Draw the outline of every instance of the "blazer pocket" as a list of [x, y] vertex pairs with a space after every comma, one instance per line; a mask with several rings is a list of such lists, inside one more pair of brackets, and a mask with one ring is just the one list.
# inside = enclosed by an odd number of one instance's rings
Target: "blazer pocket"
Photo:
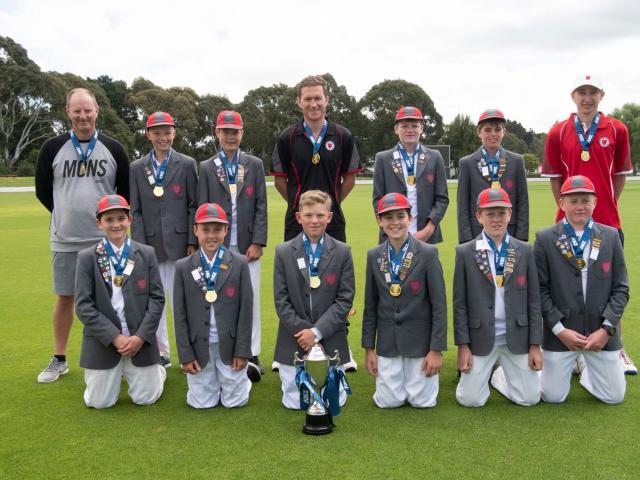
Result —
[[517, 315], [516, 320], [518, 326], [528, 326], [529, 322], [528, 319], [528, 315]]
[[175, 229], [177, 233], [186, 233], [188, 232], [188, 228], [187, 224], [176, 224]]
[[479, 317], [470, 317], [469, 320], [469, 327], [472, 328], [476, 329], [481, 327], [482, 321], [483, 320]]

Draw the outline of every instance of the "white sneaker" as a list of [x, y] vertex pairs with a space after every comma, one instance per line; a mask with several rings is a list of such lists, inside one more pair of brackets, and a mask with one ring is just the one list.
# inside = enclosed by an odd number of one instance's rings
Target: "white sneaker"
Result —
[[624, 349], [621, 349], [619, 354], [620, 360], [622, 363], [625, 375], [637, 375], [638, 371], [634, 363], [630, 357], [626, 353]]
[[573, 367], [572, 375], [578, 376], [581, 375], [583, 371], [586, 366], [586, 363], [582, 354], [579, 354], [577, 357]]
[[358, 367], [358, 365], [354, 358], [350, 348], [349, 347], [350, 361], [344, 364], [343, 365], [345, 372], [350, 372], [348, 373], [356, 372]]
[[276, 361], [273, 361], [271, 365], [271, 368], [272, 372], [278, 372], [280, 367], [280, 363]]
[[66, 361], [61, 362], [54, 356], [53, 356], [47, 368], [40, 373], [37, 378], [37, 383], [50, 383], [56, 381], [60, 376], [68, 373], [68, 369]]

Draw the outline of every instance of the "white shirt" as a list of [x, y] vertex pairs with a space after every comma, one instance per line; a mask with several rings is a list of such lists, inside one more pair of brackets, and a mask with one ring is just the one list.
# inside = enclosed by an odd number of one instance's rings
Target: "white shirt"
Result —
[[[209, 339], [209, 343], [219, 343], [219, 338], [217, 328], [216, 320], [215, 316], [214, 303], [210, 304], [210, 320]], [[204, 257], [208, 264], [209, 269], [213, 264], [213, 260], [209, 260], [209, 259], [205, 252], [201, 249], [202, 253]], [[217, 249], [212, 258], [214, 259], [218, 253]], [[206, 275], [205, 277], [205, 283], [206, 281]]]
[[[113, 263], [109, 260], [110, 271], [112, 282], [112, 289], [111, 304], [115, 311], [120, 322], [122, 335], [127, 336], [131, 336], [128, 326], [126, 322], [124, 306], [124, 299], [121, 286], [116, 286], [114, 280], [116, 273]], [[124, 245], [118, 249], [114, 244], [109, 241], [109, 242], [114, 252], [119, 257], [122, 253]]]
[[[507, 341], [506, 334], [506, 313], [504, 295], [504, 286], [501, 287], [497, 285], [496, 281], [495, 260], [495, 255], [489, 244], [486, 234], [483, 229], [482, 235], [484, 244], [481, 250], [486, 250], [491, 271], [493, 276], [495, 288], [494, 301], [495, 333], [495, 345], [506, 345]], [[500, 250], [502, 243], [495, 245]]]

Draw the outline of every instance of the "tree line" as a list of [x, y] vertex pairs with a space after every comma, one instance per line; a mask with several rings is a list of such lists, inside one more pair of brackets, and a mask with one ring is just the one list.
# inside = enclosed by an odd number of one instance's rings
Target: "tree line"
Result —
[[[45, 139], [63, 132], [69, 128], [65, 110], [66, 92], [75, 87], [85, 87], [94, 92], [100, 107], [98, 129], [122, 142], [131, 159], [142, 157], [150, 148], [144, 134], [147, 115], [155, 111], [168, 111], [176, 121], [178, 134], [173, 148], [202, 161], [217, 152], [212, 132], [217, 113], [226, 109], [234, 109], [242, 114], [245, 126], [242, 149], [263, 159], [267, 171], [277, 136], [284, 128], [301, 118], [295, 103], [295, 88], [281, 83], [249, 90], [240, 103], [234, 104], [225, 95], [199, 95], [189, 87], [162, 88], [146, 78], [138, 77], [131, 84], [103, 75], [96, 78], [83, 78], [71, 73], [44, 72], [30, 59], [26, 50], [10, 38], [0, 36], [0, 150], [2, 157], [0, 173], [14, 173], [27, 176], [32, 174], [38, 150]], [[330, 100], [327, 117], [349, 128], [355, 136], [364, 167], [371, 167], [376, 152], [390, 148], [397, 140], [392, 128], [396, 111], [403, 105], [412, 105], [421, 109], [426, 121], [422, 142], [432, 145], [450, 145], [452, 166], [456, 169], [459, 158], [477, 149], [480, 143], [476, 133], [475, 118], [460, 114], [446, 125], [429, 95], [418, 85], [401, 79], [385, 80], [373, 86], [359, 101], [329, 73], [323, 75], [328, 84]], [[525, 155], [526, 169], [534, 173], [542, 160], [546, 133], [537, 133], [514, 120], [507, 120], [507, 133], [502, 144], [506, 148]], [[640, 162], [640, 105], [626, 104], [611, 114], [626, 123], [630, 131], [634, 166]]]

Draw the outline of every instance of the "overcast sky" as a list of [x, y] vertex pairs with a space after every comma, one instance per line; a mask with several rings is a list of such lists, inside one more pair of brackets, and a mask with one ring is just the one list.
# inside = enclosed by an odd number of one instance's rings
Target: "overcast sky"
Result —
[[302, 0], [156, 1], [129, 0], [77, 1], [0, 0], [0, 35], [9, 36], [22, 45], [42, 69], [94, 77], [105, 74], [129, 84], [139, 75], [163, 87], [189, 86], [199, 93], [223, 94], [238, 103], [249, 89], [279, 83], [294, 84], [306, 75], [329, 72], [358, 99], [380, 80], [401, 78], [418, 84], [429, 94], [446, 123], [459, 113], [468, 114], [475, 120], [485, 108], [501, 108], [507, 117], [537, 131], [545, 131], [557, 120], [564, 119], [574, 108], [569, 95], [574, 77], [587, 73], [604, 79], [606, 95], [600, 109], [607, 113], [627, 102], [640, 103], [640, 5], [637, 0], [538, 0], [534, 2], [410, 1], [390, 0], [306, 2]]

